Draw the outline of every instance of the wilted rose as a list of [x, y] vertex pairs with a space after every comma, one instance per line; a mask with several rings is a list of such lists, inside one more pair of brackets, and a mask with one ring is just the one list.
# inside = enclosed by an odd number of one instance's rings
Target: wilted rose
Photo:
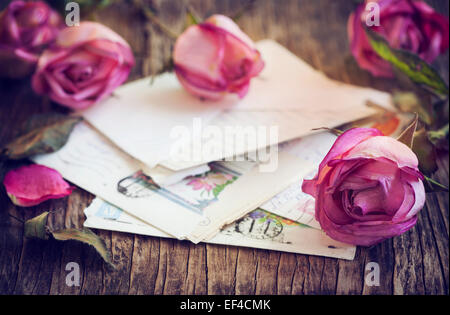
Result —
[[32, 80], [33, 89], [39, 94], [48, 95], [53, 101], [74, 109], [84, 109], [107, 97], [128, 78], [130, 71], [134, 64], [133, 54], [127, 42], [112, 30], [101, 24], [92, 22], [81, 22], [80, 26], [68, 27], [59, 33], [55, 45], [50, 49], [44, 51], [39, 60], [36, 72]]
[[16, 1], [11, 2], [6, 9], [0, 13], [0, 76], [6, 77], [17, 78], [23, 77], [31, 73], [34, 69], [40, 54], [44, 48], [54, 41], [59, 31], [64, 25], [61, 17], [45, 3], [41, 1], [32, 2]]
[[418, 161], [416, 156], [409, 147], [393, 138], [384, 136], [379, 130], [370, 128], [355, 128], [346, 132], [339, 137], [326, 157], [321, 163], [316, 177], [312, 180], [305, 180], [303, 184], [303, 191], [315, 197], [315, 215], [323, 230], [333, 239], [350, 244], [369, 246], [405, 232], [412, 228], [417, 220], [417, 213], [423, 208], [425, 200], [425, 190], [422, 182], [423, 176], [418, 169]]
[[71, 194], [73, 189], [62, 177], [56, 170], [40, 165], [33, 164], [28, 166], [24, 166], [14, 170], [9, 171], [5, 176], [3, 183], [7, 193], [11, 200], [14, 204], [23, 207], [30, 207], [41, 203], [50, 199], [59, 199]]
[[221, 15], [214, 15], [203, 23], [189, 27], [178, 39], [175, 45], [173, 57], [176, 74], [182, 85], [193, 95], [212, 100], [219, 100], [228, 93], [236, 93], [242, 98], [247, 94], [250, 84], [250, 80], [261, 72], [264, 67], [264, 63], [252, 40], [229, 18]]
[[448, 18], [434, 11], [429, 5], [422, 1], [400, 0], [371, 0], [359, 5], [354, 13], [352, 13], [348, 21], [348, 32], [352, 53], [360, 67], [371, 72], [374, 76], [387, 77], [393, 77], [393, 72], [390, 63], [380, 58], [370, 45], [365, 29], [367, 16], [370, 12], [366, 9], [366, 5], [370, 2], [378, 4], [380, 10], [379, 21], [381, 26], [370, 26], [371, 29], [385, 38], [393, 48], [406, 50], [416, 54], [426, 61], [430, 63], [435, 60], [438, 56], [446, 51], [449, 46], [449, 23]]

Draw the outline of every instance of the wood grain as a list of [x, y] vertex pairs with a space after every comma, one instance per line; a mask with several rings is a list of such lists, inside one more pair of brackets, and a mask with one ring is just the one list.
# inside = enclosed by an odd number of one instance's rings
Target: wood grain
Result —
[[[60, 225], [80, 227], [84, 219], [82, 211], [94, 197], [78, 188], [69, 198], [47, 202], [29, 209], [16, 208], [9, 201], [1, 187], [0, 196], [0, 294], [448, 294], [449, 282], [449, 214], [448, 193], [438, 193], [429, 195], [416, 227], [404, 235], [370, 248], [358, 248], [355, 260], [351, 261], [226, 246], [198, 244], [106, 231], [95, 231], [106, 241], [118, 269], [112, 270], [105, 266], [93, 249], [73, 242], [40, 241], [22, 238], [23, 226], [19, 220], [29, 219], [45, 210], [53, 212], [51, 219]], [[346, 21], [353, 8], [353, 1], [311, 0], [257, 0], [256, 5], [239, 20], [241, 27], [255, 40], [271, 38], [286, 46], [297, 55], [332, 78], [351, 83], [391, 91], [398, 86], [394, 80], [376, 79], [359, 68], [349, 53], [346, 31]], [[130, 77], [130, 81], [160, 71], [175, 44], [128, 2], [123, 0], [96, 14], [96, 19], [114, 29], [130, 43], [138, 62]], [[62, 112], [67, 110], [33, 94], [29, 80], [13, 81], [1, 80], [0, 85], [0, 145], [19, 134], [20, 124], [33, 114], [52, 110]], [[154, 0], [145, 2], [173, 32], [182, 32], [185, 22], [185, 12], [189, 5], [202, 19], [214, 13], [233, 15], [248, 1], [228, 0]], [[81, 265], [82, 280], [80, 287], [68, 287], [65, 283], [66, 272], [65, 267], [68, 262], [77, 262]], [[379, 288], [364, 285], [365, 267], [368, 262], [380, 263], [381, 275]], [[441, 182], [449, 182], [449, 156], [445, 154], [439, 158], [439, 170], [434, 177]], [[448, 53], [435, 63], [448, 82]], [[448, 14], [449, 4], [447, 0], [427, 1], [439, 11]], [[19, 163], [0, 163], [1, 169], [17, 167]]]

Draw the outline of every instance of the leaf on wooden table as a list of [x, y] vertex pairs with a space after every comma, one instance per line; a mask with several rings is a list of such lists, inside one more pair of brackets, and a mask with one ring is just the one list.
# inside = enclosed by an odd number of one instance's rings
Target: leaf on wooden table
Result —
[[448, 86], [435, 69], [434, 69], [426, 62], [416, 55], [408, 51], [391, 48], [388, 42], [381, 36], [370, 29], [366, 28], [366, 32], [370, 43], [375, 52], [383, 59], [391, 63], [396, 68], [405, 74], [415, 83], [427, 88], [434, 93], [440, 96], [447, 96], [449, 92]]
[[26, 120], [20, 130], [20, 134], [24, 134], [29, 132], [40, 127], [44, 127], [58, 122], [68, 117], [68, 113], [50, 112], [46, 112], [42, 113], [38, 113], [33, 115]]
[[37, 127], [29, 131], [10, 142], [5, 147], [0, 150], [1, 154], [10, 159], [23, 159], [34, 155], [54, 152], [60, 149], [67, 141], [71, 132], [77, 123], [83, 119], [81, 117], [67, 116], [62, 116], [61, 118], [46, 125]]
[[84, 243], [94, 247], [97, 252], [103, 259], [107, 263], [112, 267], [116, 268], [112, 262], [111, 256], [104, 241], [89, 229], [85, 228], [79, 229], [73, 228], [54, 230], [49, 226], [48, 218], [49, 212], [44, 212], [38, 216], [25, 222], [24, 229], [24, 235], [28, 238], [36, 238], [45, 240], [49, 239], [50, 235], [55, 239], [59, 241], [65, 241], [72, 240]]
[[397, 140], [403, 143], [409, 147], [409, 148], [413, 148], [414, 136], [417, 129], [418, 121], [418, 116], [416, 113], [416, 116], [409, 126], [404, 130]]
[[30, 238], [36, 238], [46, 240], [50, 237], [49, 236], [47, 228], [47, 221], [49, 212], [45, 212], [40, 215], [32, 219], [26, 221], [24, 225], [24, 233], [25, 237]]
[[63, 241], [72, 240], [79, 241], [94, 247], [99, 254], [103, 259], [104, 261], [114, 268], [111, 257], [110, 253], [107, 248], [105, 242], [98, 236], [89, 229], [87, 228], [80, 229], [76, 229], [72, 228], [73, 229], [67, 229], [56, 231], [51, 231], [52, 236], [57, 240]]

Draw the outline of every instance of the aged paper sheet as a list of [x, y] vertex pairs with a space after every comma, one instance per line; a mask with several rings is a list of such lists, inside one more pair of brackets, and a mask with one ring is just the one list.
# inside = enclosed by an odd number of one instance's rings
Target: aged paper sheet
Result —
[[[251, 87], [248, 95], [240, 100], [232, 95], [219, 102], [202, 101], [186, 93], [177, 81], [175, 74], [167, 73], [157, 77], [151, 86], [149, 77], [125, 85], [117, 90], [114, 97], [83, 112], [85, 118], [126, 152], [148, 166], [153, 167], [159, 164], [176, 171], [194, 166], [264, 148], [268, 145], [290, 140], [310, 134], [312, 129], [320, 127], [335, 127], [374, 114], [377, 110], [365, 105], [369, 101], [387, 108], [391, 106], [390, 95], [373, 89], [354, 86], [331, 80], [321, 73], [272, 40], [265, 40], [257, 43], [266, 65], [260, 76], [252, 80]], [[229, 127], [252, 128], [277, 128], [276, 136], [265, 141], [256, 141], [240, 148], [235, 141], [225, 142], [223, 136]], [[179, 136], [173, 131], [182, 126], [189, 135], [185, 145], [191, 157], [201, 157], [187, 160], [185, 155], [171, 150], [180, 140]], [[207, 137], [203, 132], [210, 125], [222, 131], [217, 136]], [[214, 152], [205, 152], [206, 142], [210, 145], [214, 144], [223, 148]], [[196, 121], [201, 122], [201, 130], [198, 134], [194, 125]], [[198, 140], [201, 145], [195, 145]]]

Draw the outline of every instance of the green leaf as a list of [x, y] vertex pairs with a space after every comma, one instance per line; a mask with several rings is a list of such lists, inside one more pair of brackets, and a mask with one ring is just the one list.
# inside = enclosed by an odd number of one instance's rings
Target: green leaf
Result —
[[51, 231], [51, 233], [56, 240], [63, 241], [72, 240], [79, 241], [94, 247], [99, 254], [103, 259], [104, 261], [114, 268], [111, 257], [110, 253], [107, 248], [105, 242], [98, 236], [89, 229], [88, 228], [78, 229], [70, 228], [72, 229], [67, 229], [56, 231]]
[[408, 51], [391, 48], [387, 41], [381, 36], [369, 29], [365, 29], [370, 43], [375, 52], [383, 59], [391, 63], [396, 68], [405, 74], [415, 83], [427, 88], [434, 93], [441, 96], [447, 96], [449, 92], [448, 86], [435, 69], [434, 69], [418, 56]]
[[57, 120], [43, 126], [40, 126], [29, 131], [10, 142], [0, 150], [1, 154], [2, 155], [9, 159], [21, 159], [40, 154], [49, 153], [59, 150], [67, 141], [71, 132], [77, 123], [83, 119], [79, 117], [67, 116], [64, 115]]
[[397, 139], [398, 141], [403, 143], [412, 149], [413, 147], [414, 136], [417, 129], [418, 121], [418, 116], [417, 113], [415, 118], [412, 122], [402, 133]]
[[429, 177], [425, 176], [425, 179], [428, 184], [428, 187], [426, 187], [428, 193], [429, 192], [440, 192], [438, 191], [445, 192], [449, 192], [449, 188], [446, 186], [436, 181]]
[[49, 236], [47, 228], [47, 221], [49, 212], [45, 212], [40, 215], [32, 219], [26, 221], [24, 225], [24, 233], [25, 237], [30, 238], [36, 238], [46, 240], [50, 237]]

